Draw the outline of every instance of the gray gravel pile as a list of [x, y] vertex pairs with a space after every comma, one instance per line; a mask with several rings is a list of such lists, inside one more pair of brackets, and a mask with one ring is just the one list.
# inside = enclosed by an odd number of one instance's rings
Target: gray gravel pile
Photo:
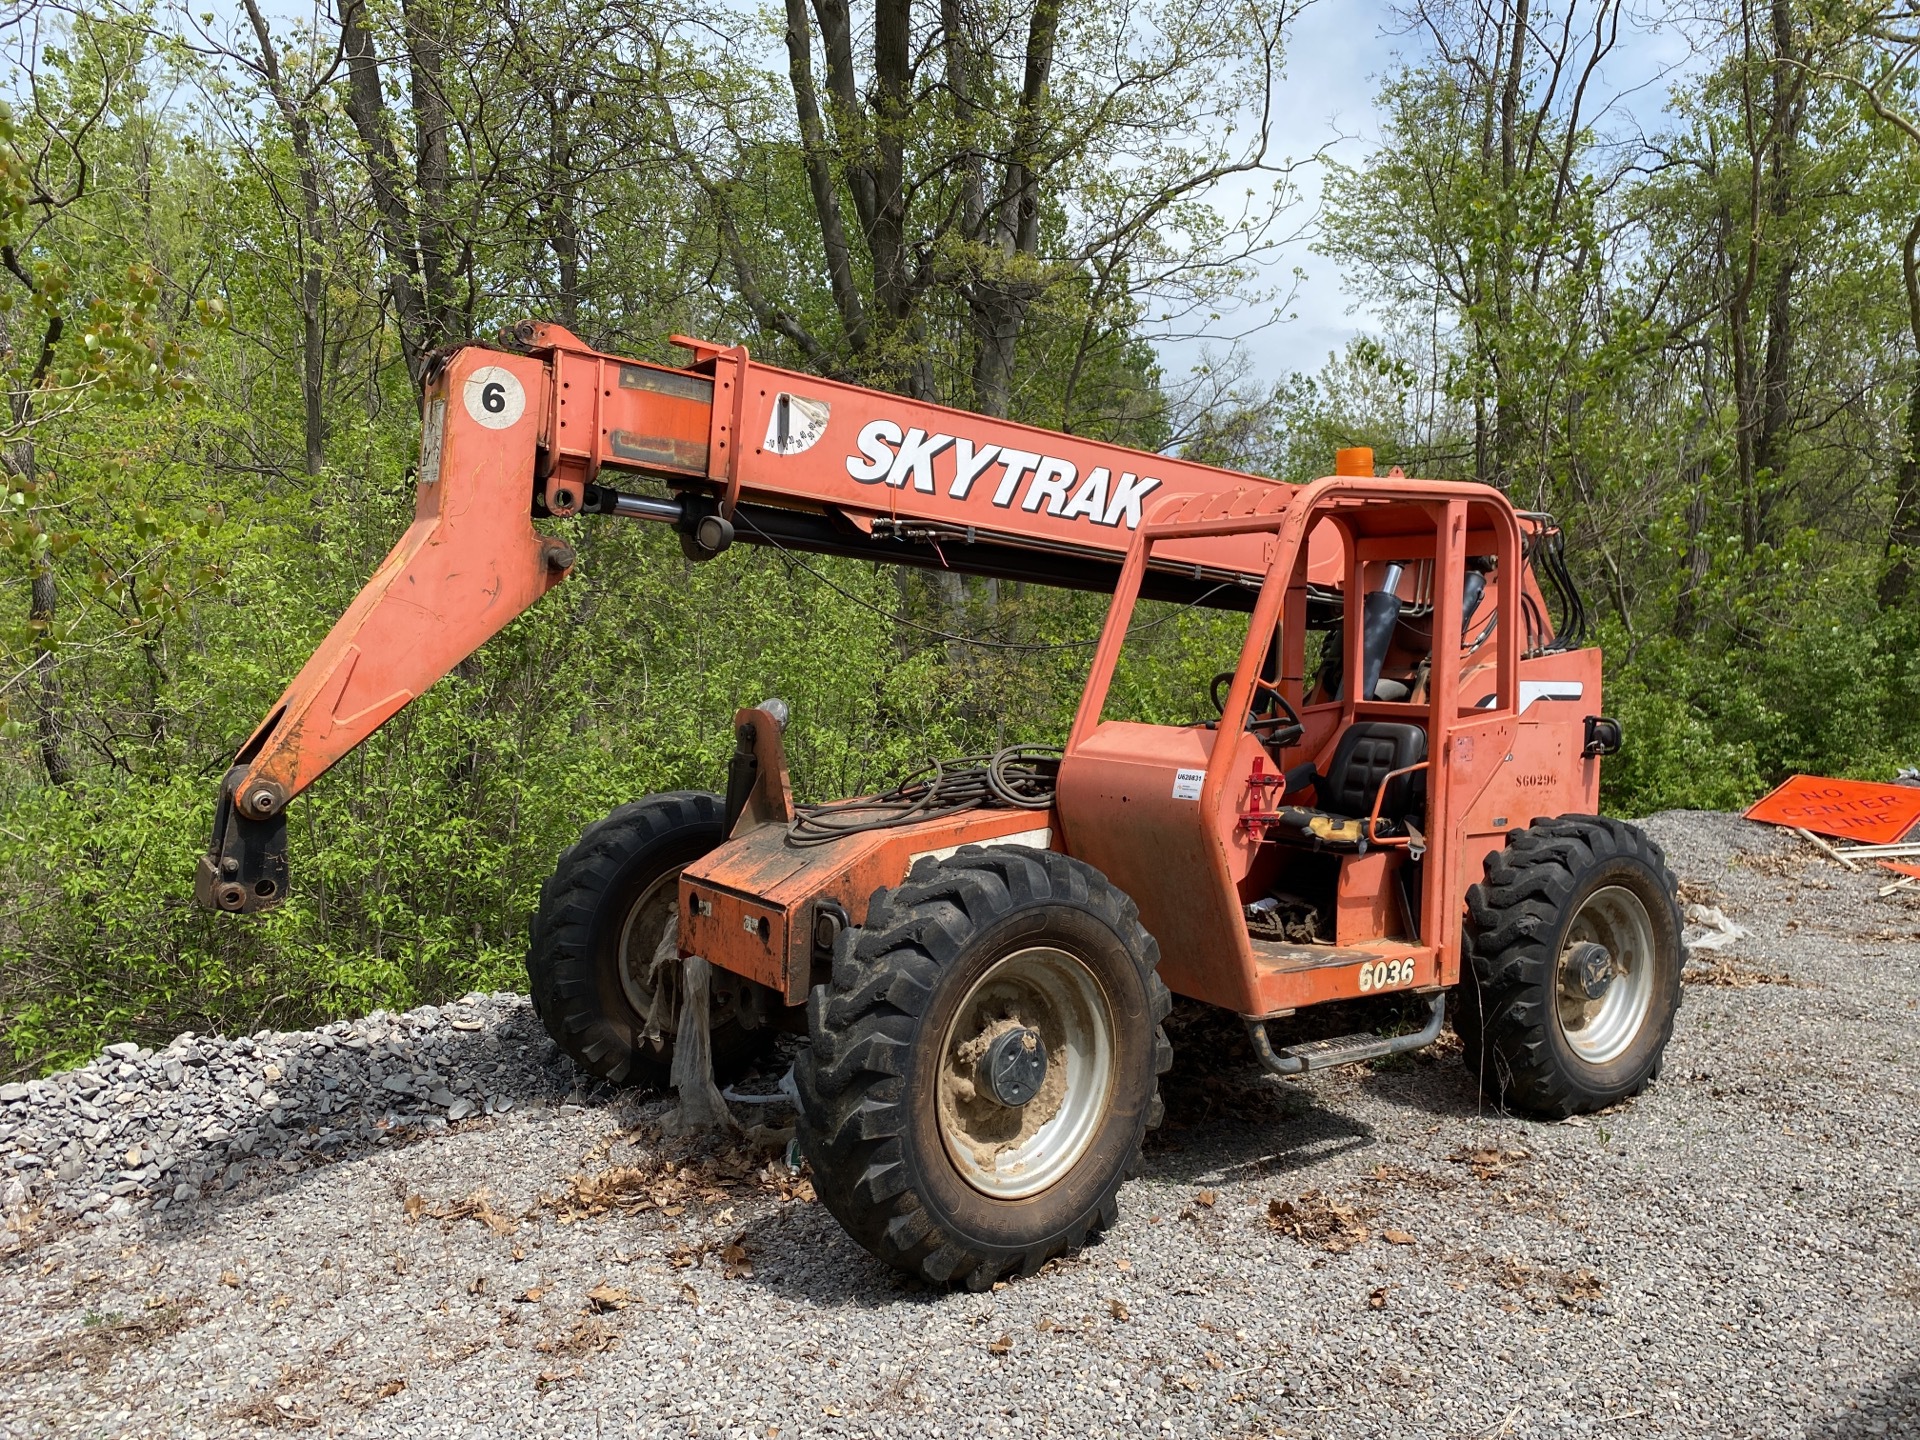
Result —
[[[1543, 1125], [1491, 1110], [1445, 1051], [1284, 1082], [1258, 1073], [1232, 1023], [1183, 1012], [1163, 1124], [1104, 1241], [992, 1294], [933, 1293], [895, 1276], [852, 1245], [774, 1150], [660, 1137], [661, 1096], [574, 1092], [520, 1000], [486, 996], [427, 1016], [381, 1017], [319, 1036], [256, 1037], [251, 1052], [195, 1040], [206, 1060], [168, 1089], [166, 1057], [113, 1056], [5, 1108], [22, 1188], [0, 1243], [0, 1433], [23, 1436], [228, 1435], [927, 1437], [1714, 1437], [1920, 1437], [1920, 898], [1876, 894], [1887, 876], [1848, 873], [1792, 837], [1720, 815], [1669, 814], [1648, 821], [1701, 909], [1719, 909], [1744, 935], [1695, 958], [1664, 1078], [1643, 1096], [1606, 1114]], [[169, 1206], [77, 1222], [70, 1209], [169, 1157], [175, 1167], [132, 1182]], [[155, 1151], [136, 1168], [116, 1161], [151, 1138]]]
[[267, 1032], [234, 1039], [183, 1034], [157, 1052], [130, 1042], [111, 1045], [91, 1064], [44, 1079], [0, 1086], [0, 1208], [13, 1213], [44, 1205], [53, 1216], [97, 1224], [188, 1200], [211, 1188], [228, 1189], [265, 1168], [291, 1173], [367, 1149], [446, 1129], [472, 1117], [508, 1113], [517, 1102], [556, 1083], [563, 1092], [574, 1084], [570, 1071], [551, 1076], [538, 1063], [546, 1054], [520, 996], [475, 994], [452, 1005], [339, 1022], [313, 1032]]

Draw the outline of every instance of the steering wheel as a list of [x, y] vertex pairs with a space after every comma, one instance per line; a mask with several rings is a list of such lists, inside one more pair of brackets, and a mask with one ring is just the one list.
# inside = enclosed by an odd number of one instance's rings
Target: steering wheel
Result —
[[[1246, 729], [1268, 746], [1282, 748], [1296, 743], [1304, 733], [1304, 728], [1294, 708], [1275, 683], [1257, 677], [1254, 683], [1256, 698], [1264, 692], [1281, 713], [1255, 717], [1250, 708]], [[1218, 713], [1224, 714], [1225, 698], [1221, 686], [1234, 680], [1235, 671], [1224, 671], [1215, 676], [1210, 685], [1210, 698]]]

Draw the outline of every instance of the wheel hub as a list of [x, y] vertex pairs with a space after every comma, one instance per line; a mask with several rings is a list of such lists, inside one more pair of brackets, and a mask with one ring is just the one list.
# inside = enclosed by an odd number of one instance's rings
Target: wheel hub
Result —
[[1581, 942], [1571, 947], [1567, 958], [1568, 978], [1572, 985], [1587, 1001], [1598, 1000], [1605, 996], [1616, 975], [1612, 956], [1605, 946], [1594, 942]]
[[1008, 1108], [1024, 1107], [1040, 1091], [1047, 1075], [1048, 1055], [1044, 1040], [1036, 1029], [1022, 1027], [1005, 1032], [996, 1038], [981, 1057], [976, 1085]]
[[1018, 1200], [1044, 1191], [1067, 1174], [1093, 1142], [1108, 1107], [1115, 1082], [1115, 1020], [1112, 1005], [1088, 965], [1069, 951], [1044, 944], [1016, 950], [991, 964], [959, 1002], [943, 1036], [936, 1096], [937, 1123], [948, 1155], [963, 1181], [995, 1200]]
[[1585, 897], [1570, 920], [1558, 961], [1557, 1010], [1561, 1033], [1576, 1057], [1590, 1065], [1610, 1064], [1631, 1049], [1652, 1007], [1656, 974], [1654, 929], [1644, 901], [1628, 887], [1610, 884]]

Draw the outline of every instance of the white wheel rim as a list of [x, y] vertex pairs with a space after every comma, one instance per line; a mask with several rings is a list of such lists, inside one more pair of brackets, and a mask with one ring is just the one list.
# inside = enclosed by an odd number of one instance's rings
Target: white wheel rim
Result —
[[[941, 1043], [936, 1117], [947, 1153], [962, 1178], [974, 1189], [997, 1200], [1017, 1200], [1045, 1190], [1069, 1172], [1094, 1141], [1113, 1092], [1114, 1023], [1111, 1005], [1098, 981], [1083, 961], [1055, 947], [1035, 946], [1002, 957], [979, 978], [958, 1007]], [[1047, 1052], [1047, 1073], [1037, 1094], [1024, 1107], [1005, 1106], [977, 1083], [979, 1057], [995, 1037], [1020, 1026], [1037, 1032]]]
[[[1650, 1010], [1655, 986], [1656, 956], [1652, 921], [1640, 896], [1621, 886], [1606, 886], [1590, 894], [1575, 913], [1562, 944], [1556, 976], [1556, 1010], [1563, 1035], [1576, 1057], [1594, 1066], [1610, 1063], [1628, 1050], [1636, 1040]], [[1573, 952], [1583, 943], [1601, 944], [1610, 954], [1614, 975], [1603, 996], [1588, 999]]]

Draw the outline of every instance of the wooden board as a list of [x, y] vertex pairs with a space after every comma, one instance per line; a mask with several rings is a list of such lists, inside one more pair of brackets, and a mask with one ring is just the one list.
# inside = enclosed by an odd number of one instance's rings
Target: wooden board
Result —
[[1890, 843], [1899, 839], [1920, 820], [1920, 788], [1796, 775], [1750, 807], [1745, 816], [1756, 821], [1798, 828], [1866, 844]]

